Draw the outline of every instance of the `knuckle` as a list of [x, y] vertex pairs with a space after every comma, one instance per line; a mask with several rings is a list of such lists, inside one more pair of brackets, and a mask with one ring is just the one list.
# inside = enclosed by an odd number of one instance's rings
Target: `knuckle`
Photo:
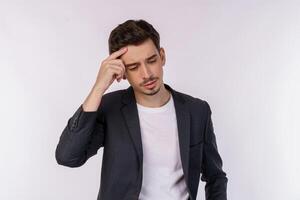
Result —
[[107, 61], [108, 60], [103, 60], [101, 63], [101, 65], [106, 65]]

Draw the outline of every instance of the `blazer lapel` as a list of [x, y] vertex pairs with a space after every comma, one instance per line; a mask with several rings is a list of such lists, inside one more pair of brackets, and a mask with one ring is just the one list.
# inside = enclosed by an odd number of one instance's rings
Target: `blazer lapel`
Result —
[[186, 180], [187, 183], [188, 181], [188, 176], [189, 160], [189, 156], [190, 136], [190, 114], [186, 103], [185, 100], [180, 93], [179, 93], [170, 87], [169, 85], [165, 84], [166, 88], [171, 91], [173, 97], [176, 115], [178, 131], [178, 138], [179, 142], [180, 154], [182, 165], [183, 170]]
[[[173, 89], [168, 85], [164, 84], [166, 88], [171, 92], [174, 102], [175, 109], [176, 113], [177, 124], [178, 130], [178, 136], [180, 152], [181, 161], [186, 180], [187, 182], [188, 174], [189, 155], [190, 135], [190, 117], [188, 108], [182, 95]], [[141, 133], [137, 107], [133, 89], [131, 86], [126, 89], [125, 95], [124, 93], [122, 100], [124, 105], [121, 109], [122, 114], [128, 127], [129, 132], [134, 144], [139, 160], [140, 165], [142, 166], [143, 156]]]
[[124, 105], [121, 109], [124, 118], [128, 128], [129, 132], [134, 144], [135, 148], [136, 149], [140, 165], [142, 165], [143, 155], [142, 146], [141, 133], [139, 119], [136, 102], [133, 89], [131, 85], [128, 89], [127, 87], [126, 93], [123, 96], [122, 100], [124, 104]]

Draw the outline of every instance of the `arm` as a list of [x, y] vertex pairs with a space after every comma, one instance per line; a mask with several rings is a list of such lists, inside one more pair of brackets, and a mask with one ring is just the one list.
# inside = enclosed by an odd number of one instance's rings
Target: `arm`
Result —
[[56, 148], [55, 155], [58, 164], [70, 167], [78, 167], [84, 164], [91, 156], [95, 155], [100, 147], [104, 146], [104, 135], [105, 129], [104, 120], [104, 116], [102, 112], [102, 109], [98, 109], [98, 111], [94, 111], [88, 112], [83, 110], [83, 103], [77, 110], [69, 120], [60, 137], [59, 142]]
[[63, 131], [56, 149], [55, 156], [58, 164], [71, 167], [78, 167], [84, 164], [91, 156], [95, 155], [100, 147], [104, 146], [105, 134], [105, 126], [103, 108], [100, 104], [102, 104], [102, 98], [104, 93], [113, 82], [115, 80], [120, 81], [122, 77], [125, 79], [125, 67], [123, 61], [117, 58], [127, 52], [127, 48], [122, 48], [117, 51], [111, 53], [109, 57], [102, 61], [97, 77], [96, 81], [90, 93], [84, 102], [77, 110], [74, 114], [68, 121], [67, 125]]
[[216, 137], [214, 133], [213, 125], [211, 117], [211, 110], [209, 104], [205, 102], [207, 106], [207, 117], [204, 137], [203, 160], [201, 171], [202, 173], [201, 180], [206, 182], [205, 188], [206, 200], [227, 200], [227, 184], [228, 180], [225, 173], [222, 169], [222, 160], [218, 151], [216, 141]]

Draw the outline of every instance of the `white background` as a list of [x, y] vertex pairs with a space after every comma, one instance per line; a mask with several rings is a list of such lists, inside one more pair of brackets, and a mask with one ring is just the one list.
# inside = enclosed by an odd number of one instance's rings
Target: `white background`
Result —
[[[299, 129], [300, 97], [300, 1], [248, 1], [244, 0], [218, 1], [126, 1], [70, 1], [49, 0], [43, 1], [0, 1], [0, 55], [1, 129], [0, 152], [0, 199], [7, 200], [96, 200], [100, 183], [101, 162], [103, 149], [99, 150], [97, 155], [89, 159], [86, 164], [79, 168], [69, 168], [58, 165], [55, 159], [55, 149], [60, 135], [68, 120], [88, 94], [95, 80], [102, 59], [108, 57], [108, 45], [107, 40], [110, 32], [114, 27], [128, 19], [145, 19], [157, 29], [161, 36], [161, 46], [165, 48], [167, 60], [164, 70], [164, 81], [176, 90], [208, 101], [212, 110], [212, 115], [218, 146], [228, 177], [228, 200], [300, 200], [300, 192]], [[127, 88], [129, 85], [127, 81], [113, 82], [109, 91]], [[204, 184], [200, 183], [197, 200], [204, 199]]]

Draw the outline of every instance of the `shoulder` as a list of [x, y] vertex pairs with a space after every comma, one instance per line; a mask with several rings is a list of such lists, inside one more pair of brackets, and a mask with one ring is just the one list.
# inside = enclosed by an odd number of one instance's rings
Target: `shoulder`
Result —
[[122, 89], [118, 90], [105, 93], [102, 98], [106, 100], [106, 101], [109, 100], [117, 99], [120, 100], [122, 95], [126, 92], [126, 89]]
[[118, 107], [116, 106], [121, 105], [121, 102], [123, 94], [126, 92], [126, 89], [122, 89], [120, 90], [119, 90], [108, 92], [103, 95], [101, 99], [101, 102], [99, 108], [101, 108], [103, 110], [110, 109], [108, 108], [114, 107]]
[[184, 99], [186, 103], [192, 106], [201, 107], [207, 107], [205, 108], [209, 107], [209, 105], [207, 101], [207, 100], [188, 94], [182, 92], [176, 91], [176, 92], [180, 97]]
[[191, 113], [202, 113], [209, 114], [211, 111], [210, 106], [207, 100], [201, 98], [188, 94], [182, 92], [176, 91], [176, 92], [185, 102], [188, 106]]

